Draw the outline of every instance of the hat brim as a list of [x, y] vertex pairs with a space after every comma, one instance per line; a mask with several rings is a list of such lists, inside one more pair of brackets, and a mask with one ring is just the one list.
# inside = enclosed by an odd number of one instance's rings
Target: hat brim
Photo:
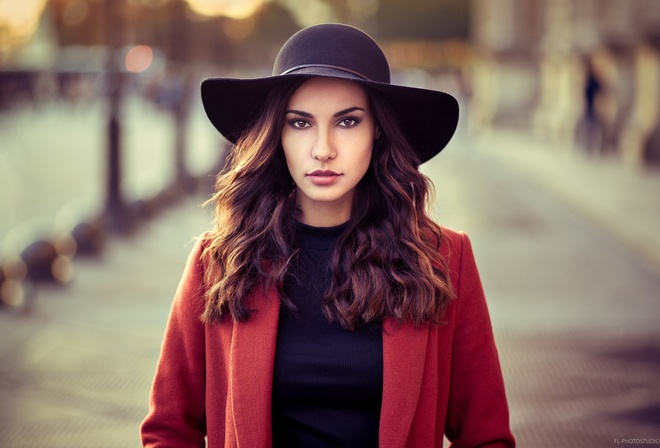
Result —
[[403, 129], [420, 158], [420, 164], [428, 161], [444, 149], [454, 134], [458, 124], [459, 112], [458, 102], [453, 96], [439, 91], [364, 80], [349, 73], [336, 70], [318, 69], [306, 69], [306, 70], [284, 75], [248, 79], [226, 78], [207, 78], [201, 84], [201, 94], [204, 108], [209, 119], [219, 132], [232, 143], [236, 142], [257, 117], [269, 92], [282, 81], [295, 77], [323, 76], [337, 78], [350, 79], [379, 93], [392, 107], [399, 119]]

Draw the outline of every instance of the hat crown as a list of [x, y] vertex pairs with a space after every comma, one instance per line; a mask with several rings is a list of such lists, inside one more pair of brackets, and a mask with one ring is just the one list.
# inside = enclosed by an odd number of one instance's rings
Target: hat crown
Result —
[[303, 29], [294, 34], [283, 46], [279, 52], [275, 61], [272, 74], [276, 76], [288, 73], [295, 73], [300, 70], [311, 67], [325, 67], [343, 71], [353, 76], [367, 80], [390, 84], [390, 72], [389, 65], [385, 56], [378, 44], [367, 34], [351, 26], [340, 24], [320, 24]]

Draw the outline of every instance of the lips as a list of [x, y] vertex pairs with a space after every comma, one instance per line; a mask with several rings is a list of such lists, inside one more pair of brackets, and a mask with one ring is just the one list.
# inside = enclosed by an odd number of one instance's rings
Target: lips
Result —
[[322, 186], [326, 185], [330, 185], [337, 181], [342, 174], [329, 170], [316, 170], [305, 175], [310, 181], [316, 185]]

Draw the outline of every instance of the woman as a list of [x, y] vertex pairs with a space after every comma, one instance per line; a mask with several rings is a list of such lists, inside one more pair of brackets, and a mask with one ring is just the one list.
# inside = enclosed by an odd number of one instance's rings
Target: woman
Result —
[[459, 116], [456, 101], [445, 93], [390, 84], [388, 62], [377, 44], [363, 32], [345, 25], [322, 24], [297, 32], [280, 50], [271, 77], [246, 80], [215, 78], [202, 83], [202, 99], [210, 120], [235, 146], [215, 188], [216, 223], [213, 230], [203, 235], [192, 252], [173, 303], [150, 400], [150, 411], [141, 428], [143, 444], [149, 447], [237, 446], [252, 447], [441, 447], [445, 436], [456, 446], [515, 446], [509, 427], [505, 391], [483, 292], [467, 235], [439, 227], [426, 214], [429, 184], [417, 167], [441, 151], [452, 136]]

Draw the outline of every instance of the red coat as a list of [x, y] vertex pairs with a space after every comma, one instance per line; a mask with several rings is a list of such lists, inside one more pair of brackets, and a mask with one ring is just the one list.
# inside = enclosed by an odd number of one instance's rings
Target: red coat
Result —
[[[380, 448], [441, 447], [444, 433], [455, 447], [489, 446], [511, 447], [515, 445], [509, 426], [507, 400], [485, 299], [468, 236], [444, 228], [443, 254], [448, 259], [451, 279], [457, 294], [445, 315], [446, 325], [414, 327], [411, 323], [399, 326], [390, 321], [385, 321], [383, 336], [384, 382], [379, 432]], [[251, 298], [251, 306], [258, 311], [249, 322], [235, 323], [228, 319], [220, 323], [202, 324], [199, 318], [204, 305], [202, 288], [203, 266], [200, 260], [201, 246], [198, 242], [191, 254], [174, 300], [151, 393], [149, 412], [140, 429], [145, 447], [203, 447], [207, 435], [209, 448], [224, 447], [271, 447], [271, 396], [277, 325], [280, 303], [275, 289], [266, 294], [258, 288]]]

